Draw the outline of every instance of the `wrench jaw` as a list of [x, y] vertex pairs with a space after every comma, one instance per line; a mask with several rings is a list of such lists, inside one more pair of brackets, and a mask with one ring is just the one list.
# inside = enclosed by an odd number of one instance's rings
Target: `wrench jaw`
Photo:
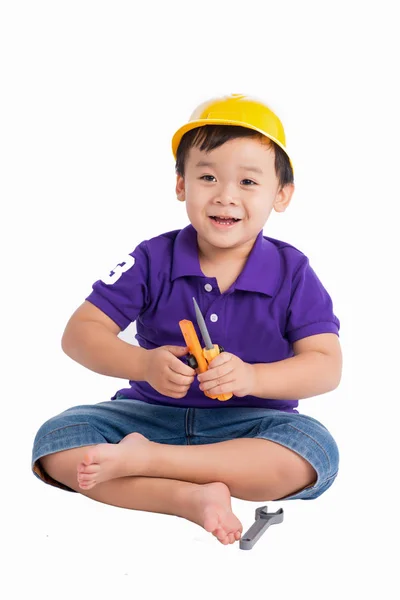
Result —
[[282, 508], [274, 513], [268, 513], [268, 506], [256, 508], [255, 515], [255, 522], [242, 537], [239, 544], [240, 549], [245, 550], [251, 550], [255, 544], [270, 525], [282, 523], [283, 522], [284, 512]]

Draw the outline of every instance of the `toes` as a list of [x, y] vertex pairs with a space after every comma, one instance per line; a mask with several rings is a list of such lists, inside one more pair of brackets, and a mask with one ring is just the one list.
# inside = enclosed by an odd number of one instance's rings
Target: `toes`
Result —
[[230, 544], [229, 537], [230, 536], [226, 536], [222, 538], [218, 538], [218, 540], [221, 544], [225, 545], [229, 545]]
[[96, 484], [96, 482], [89, 482], [87, 483], [79, 482], [79, 487], [84, 490], [89, 490], [93, 488]]
[[89, 489], [89, 486], [92, 487], [96, 484], [96, 481], [93, 476], [82, 474], [78, 474], [77, 480], [80, 487], [87, 489]]
[[214, 536], [224, 545], [232, 544], [241, 539], [241, 531], [239, 530], [235, 532], [232, 532], [228, 533], [222, 529], [220, 528], [213, 532]]
[[79, 486], [83, 489], [90, 489], [95, 486], [97, 482], [96, 481], [93, 477], [78, 477], [78, 482]]
[[223, 529], [219, 527], [213, 531], [213, 535], [218, 538], [219, 542], [220, 541], [226, 537], [226, 533]]
[[225, 545], [231, 543], [229, 534], [227, 534], [227, 532], [221, 528], [218, 528], [214, 534], [221, 543]]
[[85, 475], [78, 474], [77, 476], [77, 480], [79, 484], [85, 484], [90, 483], [93, 479], [93, 477], [83, 476]]

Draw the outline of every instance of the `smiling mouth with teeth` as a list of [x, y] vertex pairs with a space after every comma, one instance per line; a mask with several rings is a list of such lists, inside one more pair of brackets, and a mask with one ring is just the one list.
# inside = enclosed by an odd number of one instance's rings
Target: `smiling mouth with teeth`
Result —
[[210, 218], [217, 222], [217, 223], [224, 224], [231, 224], [239, 221], [241, 220], [236, 218], [230, 217], [225, 217], [211, 216]]

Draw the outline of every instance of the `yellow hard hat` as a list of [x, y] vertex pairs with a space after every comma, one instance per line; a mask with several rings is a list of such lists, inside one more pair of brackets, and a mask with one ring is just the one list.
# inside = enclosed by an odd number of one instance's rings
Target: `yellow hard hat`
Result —
[[246, 95], [238, 94], [233, 94], [212, 99], [204, 102], [196, 108], [190, 117], [189, 122], [177, 130], [172, 139], [172, 149], [175, 160], [178, 147], [183, 135], [187, 132], [193, 129], [201, 126], [214, 124], [218, 125], [231, 125], [240, 126], [254, 130], [264, 135], [280, 146], [290, 159], [289, 155], [286, 148], [286, 139], [282, 123], [274, 112], [265, 104], [261, 101]]

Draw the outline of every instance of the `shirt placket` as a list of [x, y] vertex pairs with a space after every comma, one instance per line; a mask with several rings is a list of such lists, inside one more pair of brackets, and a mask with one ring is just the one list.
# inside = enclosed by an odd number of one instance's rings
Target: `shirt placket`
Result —
[[203, 314], [206, 324], [208, 330], [213, 344], [221, 344], [221, 333], [223, 330], [223, 307], [225, 299], [219, 291], [216, 279], [209, 278], [206, 283], [202, 282], [202, 304], [207, 307]]

